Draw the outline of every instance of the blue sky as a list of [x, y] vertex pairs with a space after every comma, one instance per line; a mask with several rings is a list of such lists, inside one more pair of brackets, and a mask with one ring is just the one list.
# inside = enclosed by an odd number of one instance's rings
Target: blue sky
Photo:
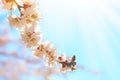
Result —
[[[120, 75], [119, 77], [120, 71], [120, 43], [120, 1], [118, 0], [39, 0], [40, 8], [43, 18], [41, 22], [40, 23], [41, 29], [44, 34], [44, 40], [51, 40], [58, 49], [59, 55], [62, 51], [66, 52], [67, 55], [71, 56], [75, 54], [77, 58], [77, 63], [86, 67], [87, 68], [93, 70], [91, 69], [97, 70], [102, 72], [102, 74], [100, 75], [95, 75], [87, 71], [82, 70], [78, 69], [74, 72], [68, 74], [67, 77], [68, 80], [120, 80]], [[53, 80], [67, 80], [64, 77], [60, 78], [62, 76], [53, 76]], [[4, 15], [0, 14], [0, 20], [1, 22]], [[14, 30], [15, 34], [16, 33], [18, 32]], [[18, 35], [14, 36], [19, 38]]]

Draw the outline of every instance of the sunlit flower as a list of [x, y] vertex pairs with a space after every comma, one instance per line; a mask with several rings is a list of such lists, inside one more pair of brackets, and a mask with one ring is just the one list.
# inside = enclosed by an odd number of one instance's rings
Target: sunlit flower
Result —
[[28, 13], [30, 14], [24, 14], [23, 19], [24, 17], [24, 21], [27, 23], [25, 24], [32, 24], [33, 21], [39, 21], [41, 17], [41, 14], [40, 16], [39, 11], [34, 11], [32, 12]]
[[66, 60], [66, 55], [64, 51], [61, 55], [61, 56], [58, 57], [58, 62], [62, 62]]
[[44, 46], [44, 44], [42, 42], [38, 48], [33, 50], [33, 54], [38, 57], [42, 59], [44, 56], [45, 58], [46, 52]]
[[2, 4], [4, 9], [9, 10], [15, 10], [17, 6], [15, 2], [15, 0], [1, 0]]
[[28, 25], [25, 23], [25, 19], [17, 17], [15, 14], [11, 14], [13, 15], [9, 15], [8, 18], [10, 25], [10, 26], [20, 30], [23, 30], [25, 27], [26, 26]]
[[25, 27], [24, 31], [21, 32], [21, 35], [22, 39], [25, 43], [27, 47], [34, 47], [40, 44], [40, 43], [42, 39], [41, 36], [42, 38], [42, 33], [38, 30], [40, 29], [36, 29], [36, 27], [28, 27], [30, 28], [26, 27]]
[[72, 58], [68, 57], [65, 57], [65, 53], [63, 54], [62, 55], [58, 57], [58, 61], [61, 65], [62, 63], [62, 68], [61, 69], [63, 73], [64, 71], [64, 73], [68, 71], [72, 71], [76, 69], [75, 67], [76, 63], [75, 61], [76, 57], [74, 55]]
[[48, 41], [44, 41], [46, 42], [42, 42], [39, 47], [35, 50], [34, 50], [33, 54], [38, 57], [42, 58], [45, 57], [46, 59], [46, 64], [47, 66], [54, 67], [57, 63], [57, 50], [54, 46], [53, 48], [53, 44], [52, 44]]
[[[20, 30], [24, 29], [27, 25], [27, 27], [34, 26], [35, 28], [36, 25], [34, 24], [38, 23], [41, 18], [41, 14], [39, 10], [38, 9], [37, 4], [33, 3], [26, 4], [27, 7], [24, 8], [23, 6], [24, 10], [23, 8], [20, 12], [20, 15], [21, 13], [20, 17], [17, 17], [17, 16], [13, 14], [8, 17], [8, 21], [9, 20], [11, 26], [16, 28]], [[23, 5], [25, 6], [25, 4]]]
[[39, 21], [41, 18], [41, 14], [39, 10], [38, 11], [38, 7], [37, 4], [33, 3], [28, 4], [30, 3], [26, 4], [24, 4], [24, 10], [22, 12], [23, 16], [32, 21]]
[[19, 23], [19, 19], [14, 13], [13, 15], [9, 15], [8, 18], [9, 22], [11, 27], [17, 27]]
[[47, 55], [47, 60], [46, 61], [48, 66], [53, 67], [57, 65], [57, 49], [56, 48], [52, 48], [52, 49], [48, 51], [46, 55]]

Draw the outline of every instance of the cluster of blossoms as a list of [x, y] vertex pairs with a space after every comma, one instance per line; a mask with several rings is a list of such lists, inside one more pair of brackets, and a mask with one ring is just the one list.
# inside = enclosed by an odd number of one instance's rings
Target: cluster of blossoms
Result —
[[58, 63], [62, 64], [62, 71], [68, 71], [75, 70], [75, 66], [76, 64], [75, 60], [75, 56], [71, 57], [73, 58], [67, 57], [63, 54], [60, 56], [57, 55], [57, 50], [50, 41], [42, 41], [42, 37], [43, 33], [41, 31], [40, 33], [40, 28], [39, 23], [41, 19], [41, 14], [38, 8], [38, 5], [32, 1], [30, 0], [19, 0], [22, 2], [20, 3], [19, 4], [18, 0], [2, 0], [3, 8], [13, 12], [16, 9], [18, 9], [20, 13], [20, 14], [18, 17], [16, 14], [12, 13], [12, 14], [8, 16], [8, 19], [10, 23], [10, 26], [15, 28], [19, 30], [20, 30], [20, 34], [23, 41], [26, 45], [27, 47], [32, 49], [33, 50], [33, 54], [38, 57], [42, 59], [44, 58], [46, 61], [47, 65], [51, 67], [55, 67], [57, 64]]
[[57, 50], [53, 45], [53, 44], [48, 41], [45, 41], [43, 42], [37, 47], [38, 48], [33, 51], [34, 55], [35, 55], [41, 58], [46, 58], [47, 65], [51, 67], [54, 67], [57, 63]]
[[72, 58], [70, 57], [66, 57], [65, 53], [63, 52], [61, 56], [58, 57], [58, 62], [62, 64], [62, 71], [71, 71], [72, 69], [72, 71], [76, 69], [75, 66], [76, 65], [75, 58], [75, 54]]

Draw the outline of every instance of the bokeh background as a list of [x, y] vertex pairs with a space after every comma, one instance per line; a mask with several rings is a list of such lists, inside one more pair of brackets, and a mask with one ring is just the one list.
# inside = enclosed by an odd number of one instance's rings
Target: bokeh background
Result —
[[[40, 23], [41, 29], [41, 30], [44, 34], [43, 40], [50, 40], [58, 49], [59, 54], [60, 54], [64, 51], [69, 56], [76, 55], [77, 64], [79, 65], [76, 71], [68, 73], [69, 74], [63, 75], [52, 75], [52, 79], [51, 80], [99, 80], [120, 80], [120, 0], [41, 0], [35, 1], [40, 5], [40, 9], [42, 13], [42, 17], [43, 17]], [[5, 33], [13, 39], [15, 40], [19, 40], [20, 38], [19, 31], [16, 30], [10, 27], [6, 18], [9, 13], [10, 15], [10, 12], [3, 11], [0, 3], [0, 33], [1, 35]], [[16, 43], [10, 43], [4, 46], [1, 46], [0, 49], [2, 51], [6, 50], [5, 51], [9, 52], [14, 51], [23, 51], [20, 44], [14, 41]], [[29, 74], [25, 75], [20, 73], [21, 80], [41, 80], [44, 78], [35, 77], [32, 73], [31, 75]], [[0, 55], [0, 61], [8, 60], [10, 64], [12, 58], [9, 60], [7, 56]], [[26, 54], [24, 57], [31, 55], [32, 56], [30, 50], [27, 50]], [[0, 74], [0, 80], [10, 80], [4, 77]], [[18, 72], [20, 70], [15, 70]], [[7, 71], [4, 73], [7, 74]], [[0, 64], [2, 65], [2, 61]], [[31, 69], [31, 66], [30, 68], [27, 69]], [[16, 80], [18, 79], [13, 79]]]

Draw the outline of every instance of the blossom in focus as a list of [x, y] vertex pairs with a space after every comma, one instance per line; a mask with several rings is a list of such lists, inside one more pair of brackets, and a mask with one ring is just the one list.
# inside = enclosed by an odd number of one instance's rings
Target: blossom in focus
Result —
[[15, 10], [17, 6], [15, 2], [15, 0], [1, 0], [2, 4], [4, 9], [8, 10], [12, 11], [10, 10]]
[[61, 56], [58, 57], [58, 62], [62, 62], [66, 60], [66, 55], [64, 51], [61, 55]]
[[39, 10], [38, 9], [38, 5], [34, 3], [25, 3], [27, 4], [23, 4], [23, 6], [24, 10], [21, 12], [24, 18], [26, 18], [26, 23], [28, 23], [34, 21], [39, 21], [41, 17], [41, 14]]
[[66, 57], [64, 52], [62, 55], [58, 57], [58, 61], [61, 65], [62, 63], [62, 70], [61, 68], [62, 72], [72, 71], [76, 69], [75, 67], [76, 63], [75, 61], [76, 57], [74, 55], [71, 59], [71, 57]]
[[57, 65], [57, 49], [55, 48], [50, 48], [52, 49], [48, 51], [47, 54], [47, 60], [46, 61], [48, 66], [53, 67]]
[[57, 63], [57, 49], [52, 45], [54, 44], [52, 44], [48, 41], [44, 41], [46, 42], [42, 42], [39, 47], [35, 50], [33, 52], [34, 55], [38, 57], [43, 58], [45, 57], [46, 58], [47, 66], [54, 67]]
[[25, 19], [24, 18], [20, 18], [18, 17], [14, 14], [10, 15], [9, 14], [8, 18], [10, 25], [10, 26], [20, 30], [22, 30], [27, 26], [25, 22]]
[[[22, 39], [25, 43], [27, 47], [34, 47], [40, 44], [40, 43], [42, 39], [42, 32], [41, 34], [40, 30], [35, 27], [25, 27], [25, 28], [22, 32], [21, 30], [21, 35]], [[39, 27], [39, 26], [38, 25], [38, 27]]]
[[[22, 30], [26, 27], [36, 27], [34, 26], [39, 25], [37, 19], [39, 18], [36, 18], [36, 21], [33, 21], [33, 18], [29, 17], [22, 17], [20, 18], [13, 14], [14, 15], [9, 15], [8, 18], [9, 22], [11, 27], [15, 27], [17, 29]], [[34, 20], [35, 20], [35, 19], [34, 18]]]
[[33, 54], [38, 57], [41, 58], [43, 58], [45, 56], [46, 52], [44, 46], [44, 45], [45, 44], [41, 43], [38, 48], [33, 50]]
[[38, 9], [38, 5], [36, 3], [28, 2], [27, 3], [23, 3], [23, 6], [18, 5], [20, 13], [20, 17], [18, 17], [14, 14], [9, 15], [8, 19], [10, 23], [11, 26], [16, 28], [20, 30], [22, 30], [27, 26], [28, 27], [33, 26], [37, 26], [33, 24], [35, 23], [39, 23], [39, 21], [41, 18], [41, 14], [39, 10]]

